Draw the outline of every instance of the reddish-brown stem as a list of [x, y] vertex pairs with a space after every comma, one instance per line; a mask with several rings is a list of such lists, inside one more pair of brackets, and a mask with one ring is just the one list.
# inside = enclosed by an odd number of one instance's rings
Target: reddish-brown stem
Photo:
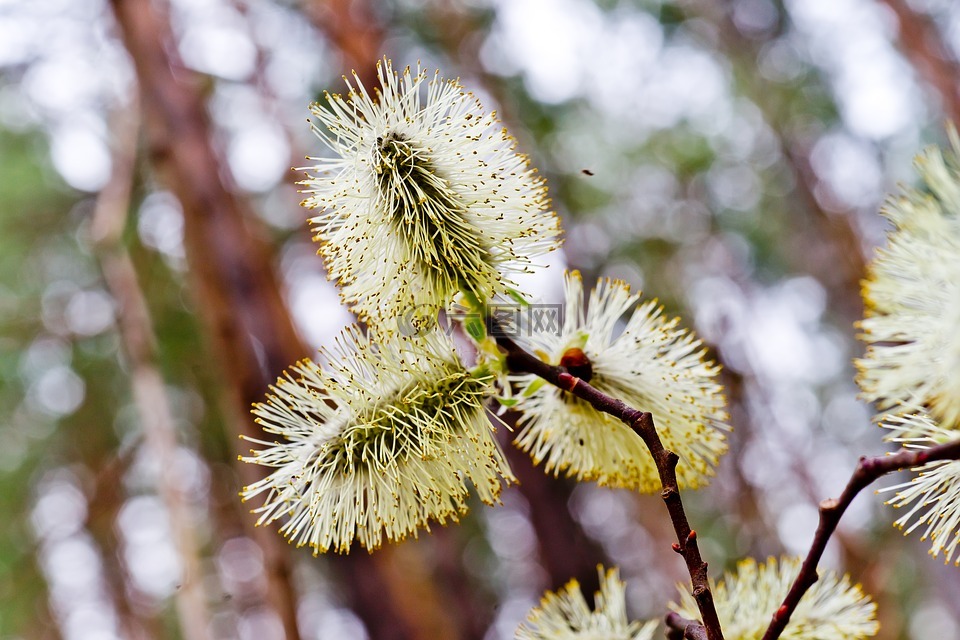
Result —
[[589, 403], [596, 409], [620, 419], [638, 434], [647, 446], [656, 464], [662, 487], [661, 494], [670, 516], [678, 541], [674, 549], [684, 558], [691, 580], [693, 594], [701, 614], [706, 640], [722, 640], [723, 636], [708, 580], [707, 567], [700, 554], [695, 531], [691, 529], [683, 507], [679, 491], [676, 470], [678, 459], [676, 454], [664, 448], [655, 427], [652, 415], [629, 406], [618, 399], [613, 398], [596, 389], [587, 382], [570, 374], [566, 369], [548, 364], [529, 353], [508, 337], [496, 337], [498, 344], [506, 351], [508, 368], [513, 371], [531, 373]]
[[868, 458], [861, 457], [846, 487], [838, 499], [826, 499], [819, 504], [819, 524], [807, 556], [796, 579], [782, 604], [774, 614], [762, 640], [774, 640], [780, 637], [802, 597], [818, 580], [817, 566], [827, 544], [845, 511], [860, 491], [882, 476], [892, 472], [917, 467], [933, 461], [960, 459], [960, 440], [926, 449], [914, 450], [903, 449], [892, 455]]
[[675, 612], [670, 612], [665, 616], [666, 634], [667, 640], [706, 640], [707, 636], [704, 626], [698, 622], [684, 618]]

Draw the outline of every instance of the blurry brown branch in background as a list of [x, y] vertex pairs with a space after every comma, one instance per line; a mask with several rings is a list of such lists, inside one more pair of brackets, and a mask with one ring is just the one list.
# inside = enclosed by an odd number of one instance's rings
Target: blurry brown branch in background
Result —
[[122, 242], [122, 234], [126, 224], [136, 160], [139, 121], [135, 99], [131, 105], [118, 109], [114, 130], [116, 134], [112, 176], [98, 197], [91, 226], [91, 234], [107, 288], [118, 307], [118, 330], [125, 355], [129, 362], [134, 398], [139, 411], [146, 445], [158, 467], [157, 490], [167, 511], [174, 543], [181, 563], [181, 584], [174, 597], [181, 631], [184, 640], [202, 640], [208, 636], [210, 622], [196, 530], [191, 523], [190, 507], [178, 483], [176, 459], [178, 449], [176, 427], [162, 376], [157, 366], [156, 341], [145, 298], [139, 286], [134, 265]]
[[666, 631], [665, 636], [667, 640], [707, 640], [705, 628], [699, 622], [686, 619], [675, 612], [671, 612], [666, 615], [665, 619]]
[[368, 91], [377, 85], [376, 62], [388, 52], [383, 51], [384, 37], [384, 27], [377, 19], [372, 5], [365, 0], [300, 0], [304, 13], [327, 38], [340, 54], [343, 69], [348, 72], [355, 72]]
[[[133, 463], [139, 444], [144, 438], [141, 433], [132, 440], [131, 446], [124, 449], [109, 452], [100, 463], [92, 466], [97, 470], [91, 486], [85, 526], [102, 549], [105, 582], [108, 586], [117, 612], [118, 626], [124, 638], [132, 640], [148, 640], [156, 635], [146, 628], [156, 621], [149, 620], [131, 603], [128, 596], [132, 577], [118, 550], [121, 546], [120, 535], [117, 519], [126, 499], [123, 483], [125, 475]], [[60, 616], [51, 616], [49, 620], [57, 620]]]
[[[241, 433], [254, 435], [246, 415], [248, 406], [264, 387], [264, 383], [302, 351], [285, 313], [269, 260], [246, 228], [252, 217], [221, 181], [220, 159], [210, 146], [210, 129], [199, 92], [174, 76], [169, 50], [169, 26], [149, 0], [113, 0], [112, 5], [123, 40], [131, 56], [137, 75], [145, 128], [147, 152], [161, 178], [180, 200], [184, 215], [184, 239], [195, 303], [208, 327], [221, 374], [225, 378], [223, 406], [233, 441]], [[270, 532], [251, 526], [248, 534], [263, 548], [269, 598], [289, 640], [297, 640], [296, 596], [291, 581], [289, 556]], [[255, 481], [251, 471], [240, 466], [238, 470], [243, 482]], [[255, 345], [262, 339], [260, 354]]]
[[[567, 480], [549, 476], [539, 467], [534, 465], [529, 455], [511, 444], [516, 433], [500, 428], [497, 433], [511, 468], [519, 481], [517, 489], [527, 502], [530, 521], [536, 533], [539, 562], [548, 575], [548, 590], [558, 590], [572, 578], [577, 580], [584, 593], [595, 593], [600, 584], [596, 568], [598, 564], [609, 563], [599, 545], [591, 539], [572, 515], [569, 506], [572, 493], [572, 483]], [[512, 428], [520, 414], [509, 412], [502, 417]]]
[[664, 448], [650, 413], [630, 407], [618, 399], [609, 396], [593, 387], [587, 382], [568, 373], [564, 367], [550, 365], [527, 352], [510, 338], [497, 336], [497, 343], [506, 352], [508, 368], [513, 372], [534, 374], [555, 386], [587, 402], [597, 410], [617, 418], [637, 433], [647, 447], [656, 465], [662, 486], [661, 495], [669, 513], [678, 540], [671, 548], [684, 559], [692, 583], [692, 593], [702, 617], [702, 622], [708, 640], [724, 640], [709, 582], [707, 563], [703, 561], [698, 547], [696, 531], [691, 528], [684, 509], [679, 491], [676, 469], [679, 459], [676, 454]]
[[906, 0], [882, 0], [896, 16], [899, 23], [899, 39], [902, 51], [925, 80], [938, 91], [943, 101], [943, 109], [946, 116], [954, 123], [960, 123], [960, 66], [944, 40], [940, 30], [929, 17], [912, 8]]
[[[133, 456], [117, 456], [108, 461], [105, 466], [99, 469], [91, 495], [85, 525], [90, 534], [100, 547], [104, 581], [117, 616], [118, 629], [125, 640], [149, 640], [157, 636], [156, 629], [157, 620], [148, 618], [129, 598], [132, 579], [129, 566], [125, 563], [119, 550], [122, 544], [117, 519], [126, 499], [123, 484], [123, 477]], [[63, 624], [58, 614], [50, 618]]]
[[[267, 387], [286, 366], [308, 353], [296, 333], [280, 293], [282, 288], [250, 207], [224, 181], [226, 172], [222, 160], [212, 145], [212, 132], [200, 91], [172, 54], [170, 30], [167, 19], [150, 0], [112, 0], [112, 7], [124, 42], [134, 64], [139, 82], [148, 154], [161, 179], [179, 199], [184, 215], [184, 239], [195, 303], [206, 326], [216, 365], [223, 380], [223, 406], [230, 440], [241, 454], [240, 434], [259, 438], [259, 432], [248, 414], [250, 405], [261, 398]], [[364, 622], [372, 638], [398, 640], [416, 637], [411, 628], [435, 604], [425, 600], [418, 611], [402, 610], [396, 597], [401, 585], [388, 581], [384, 574], [391, 555], [385, 551], [375, 555], [330, 556], [327, 560], [339, 573], [347, 602]], [[254, 526], [254, 517], [247, 517], [248, 534], [263, 549], [268, 596], [283, 625], [287, 640], [299, 639], [296, 592], [292, 582], [289, 548], [275, 531]], [[235, 467], [244, 485], [256, 481], [260, 472], [254, 465], [239, 464]]]
[[916, 468], [935, 461], [960, 459], [960, 440], [924, 449], [916, 450], [902, 449], [894, 454], [876, 457], [861, 457], [846, 487], [838, 499], [826, 499], [819, 504], [819, 524], [810, 548], [799, 573], [782, 605], [773, 615], [771, 623], [761, 640], [776, 640], [782, 633], [803, 596], [818, 580], [817, 567], [828, 542], [847, 508], [859, 492], [881, 477], [892, 472]]

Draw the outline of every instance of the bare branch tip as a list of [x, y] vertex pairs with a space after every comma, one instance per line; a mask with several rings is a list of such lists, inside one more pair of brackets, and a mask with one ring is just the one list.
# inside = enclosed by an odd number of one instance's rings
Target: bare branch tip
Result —
[[836, 509], [840, 504], [838, 498], [829, 498], [822, 500], [819, 504], [819, 508], [821, 512], [831, 511]]
[[562, 372], [558, 374], [558, 384], [567, 391], [573, 391], [579, 382], [580, 379], [566, 372]]

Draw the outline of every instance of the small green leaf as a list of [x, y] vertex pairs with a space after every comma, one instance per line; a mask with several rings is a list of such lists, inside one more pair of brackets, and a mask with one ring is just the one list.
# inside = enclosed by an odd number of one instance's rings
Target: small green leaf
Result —
[[475, 316], [468, 316], [464, 324], [464, 327], [469, 336], [477, 342], [482, 342], [486, 337], [486, 329], [482, 318]]
[[461, 289], [460, 291], [468, 308], [472, 311], [480, 313], [481, 315], [485, 314], [485, 303], [481, 301], [475, 293], [461, 283]]
[[522, 391], [521, 395], [524, 397], [529, 397], [533, 395], [536, 391], [542, 387], [545, 382], [542, 378], [537, 378]]
[[480, 362], [469, 370], [470, 376], [475, 379], [485, 382], [491, 382], [494, 377], [488, 362]]
[[589, 334], [584, 331], [578, 331], [576, 335], [576, 340], [571, 343], [568, 348], [576, 348], [583, 349], [586, 345], [589, 338]]

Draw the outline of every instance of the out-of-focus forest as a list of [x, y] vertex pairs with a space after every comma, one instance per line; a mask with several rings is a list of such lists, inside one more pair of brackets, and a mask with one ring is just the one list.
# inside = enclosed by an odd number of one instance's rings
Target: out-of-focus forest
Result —
[[[0, 638], [86, 640], [165, 638], [472, 640], [507, 639], [542, 593], [576, 577], [588, 592], [597, 587], [596, 564], [620, 565], [632, 617], [661, 617], [685, 574], [660, 499], [548, 477], [515, 449], [508, 453], [520, 485], [509, 488], [496, 509], [477, 504], [461, 523], [376, 552], [320, 556], [290, 546], [272, 528], [257, 528], [237, 492], [261, 471], [235, 461], [258, 431], [248, 411], [285, 367], [311, 354], [351, 320], [317, 258], [296, 185], [305, 156], [323, 153], [306, 122], [308, 106], [354, 68], [369, 88], [381, 56], [458, 78], [496, 111], [545, 177], [566, 231], [565, 247], [534, 281], [545, 298], [558, 295], [563, 267], [622, 279], [656, 297], [702, 336], [723, 366], [732, 424], [731, 447], [710, 487], [684, 495], [713, 577], [745, 557], [805, 553], [816, 525], [816, 503], [840, 492], [859, 456], [887, 450], [853, 381], [860, 278], [886, 227], [878, 212], [885, 194], [912, 180], [911, 159], [925, 144], [943, 141], [945, 121], [960, 120], [960, 7], [949, 0], [594, 0], [0, 0]], [[856, 500], [827, 551], [825, 565], [849, 572], [878, 603], [882, 640], [960, 637], [960, 570], [928, 557], [918, 534], [905, 539], [891, 524], [898, 514], [870, 492]]]

